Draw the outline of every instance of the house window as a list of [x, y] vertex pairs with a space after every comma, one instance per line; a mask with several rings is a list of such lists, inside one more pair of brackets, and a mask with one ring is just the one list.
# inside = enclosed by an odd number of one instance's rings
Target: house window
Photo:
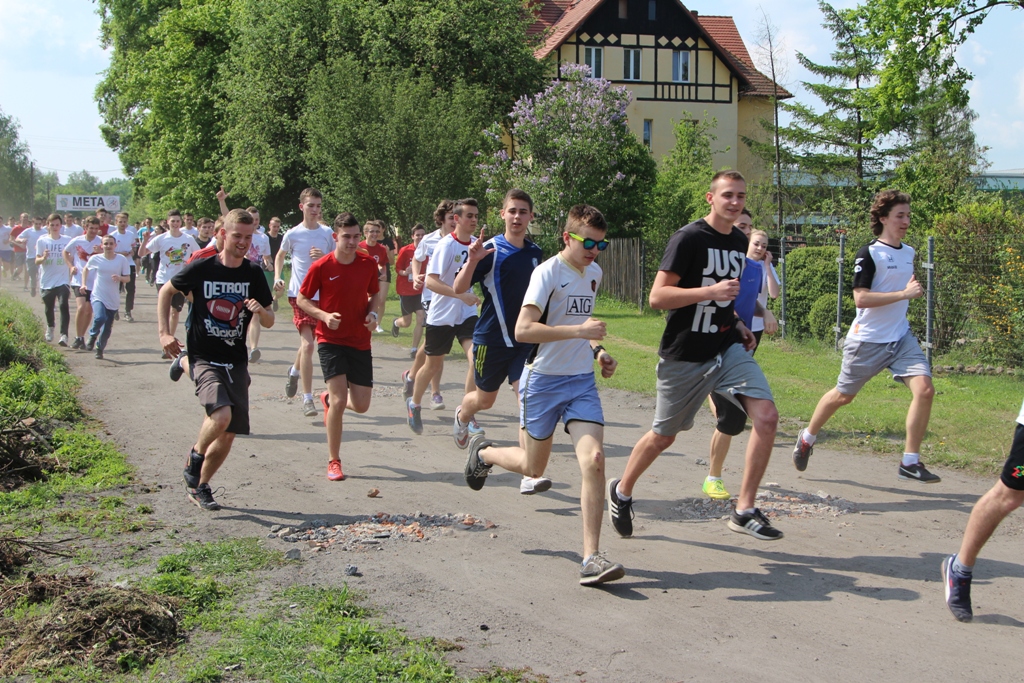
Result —
[[619, 19], [628, 19], [628, 0], [619, 0], [618, 7], [618, 15]]
[[584, 47], [584, 63], [591, 68], [591, 76], [594, 78], [603, 78], [603, 48], [597, 47]]
[[652, 148], [653, 126], [653, 119], [645, 119], [643, 123], [643, 143], [650, 151]]
[[623, 50], [624, 57], [623, 78], [626, 80], [641, 80], [641, 49], [627, 48]]
[[656, 21], [656, 0], [649, 0], [648, 5], [648, 17], [649, 21]]
[[675, 82], [684, 83], [690, 81], [689, 71], [690, 51], [678, 51], [673, 51], [672, 58], [672, 80]]

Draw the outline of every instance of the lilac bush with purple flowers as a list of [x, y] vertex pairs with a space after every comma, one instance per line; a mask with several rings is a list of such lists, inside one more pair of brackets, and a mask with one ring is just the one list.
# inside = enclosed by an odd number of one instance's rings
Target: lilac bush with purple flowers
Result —
[[[546, 89], [532, 96], [524, 96], [516, 102], [510, 115], [511, 125], [506, 130], [495, 124], [485, 132], [491, 147], [481, 155], [477, 168], [486, 184], [489, 203], [497, 207], [508, 188], [519, 187], [532, 195], [536, 208], [535, 224], [547, 234], [558, 233], [571, 205], [583, 203], [594, 205], [607, 216], [611, 235], [637, 234], [656, 176], [656, 165], [650, 154], [628, 127], [626, 111], [632, 95], [626, 88], [614, 87], [608, 80], [591, 78], [589, 66], [565, 63], [560, 74]], [[503, 132], [513, 139], [513, 154], [509, 153], [503, 140]]]

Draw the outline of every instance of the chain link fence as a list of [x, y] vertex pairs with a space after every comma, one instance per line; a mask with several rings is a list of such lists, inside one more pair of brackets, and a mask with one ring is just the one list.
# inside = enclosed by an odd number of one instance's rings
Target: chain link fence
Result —
[[[916, 250], [916, 277], [926, 291], [923, 297], [911, 301], [908, 314], [912, 328], [930, 357], [949, 364], [990, 364], [994, 366], [1024, 366], [1024, 240], [1018, 235], [966, 235], [926, 237], [912, 235], [905, 241]], [[780, 335], [793, 340], [816, 338], [833, 344], [838, 348], [856, 312], [852, 294], [853, 262], [856, 253], [870, 238], [833, 234], [825, 236], [788, 235], [785, 240], [771, 239], [769, 248], [782, 283], [780, 297], [769, 304], [780, 321]], [[654, 274], [647, 266], [642, 239], [615, 239], [598, 260], [604, 271], [603, 292], [643, 309]]]

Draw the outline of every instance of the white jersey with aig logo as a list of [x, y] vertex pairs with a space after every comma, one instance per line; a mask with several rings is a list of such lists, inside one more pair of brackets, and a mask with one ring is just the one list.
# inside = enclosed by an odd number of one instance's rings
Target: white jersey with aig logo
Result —
[[[552, 327], [580, 325], [592, 316], [597, 291], [602, 281], [602, 270], [596, 263], [592, 263], [583, 271], [579, 271], [565, 260], [560, 254], [556, 254], [534, 270], [523, 302], [523, 306], [532, 305], [541, 311], [540, 322]], [[534, 372], [550, 375], [577, 375], [593, 372], [594, 359], [589, 339], [572, 339], [537, 344], [528, 364]]]

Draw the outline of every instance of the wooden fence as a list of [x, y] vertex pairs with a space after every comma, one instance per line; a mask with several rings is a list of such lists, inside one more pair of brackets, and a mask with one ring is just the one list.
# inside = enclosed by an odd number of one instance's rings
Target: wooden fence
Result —
[[603, 271], [603, 281], [601, 287], [603, 293], [619, 300], [637, 305], [641, 309], [645, 306], [647, 297], [644, 262], [645, 255], [643, 239], [635, 238], [618, 238], [610, 240], [610, 244], [597, 260]]

